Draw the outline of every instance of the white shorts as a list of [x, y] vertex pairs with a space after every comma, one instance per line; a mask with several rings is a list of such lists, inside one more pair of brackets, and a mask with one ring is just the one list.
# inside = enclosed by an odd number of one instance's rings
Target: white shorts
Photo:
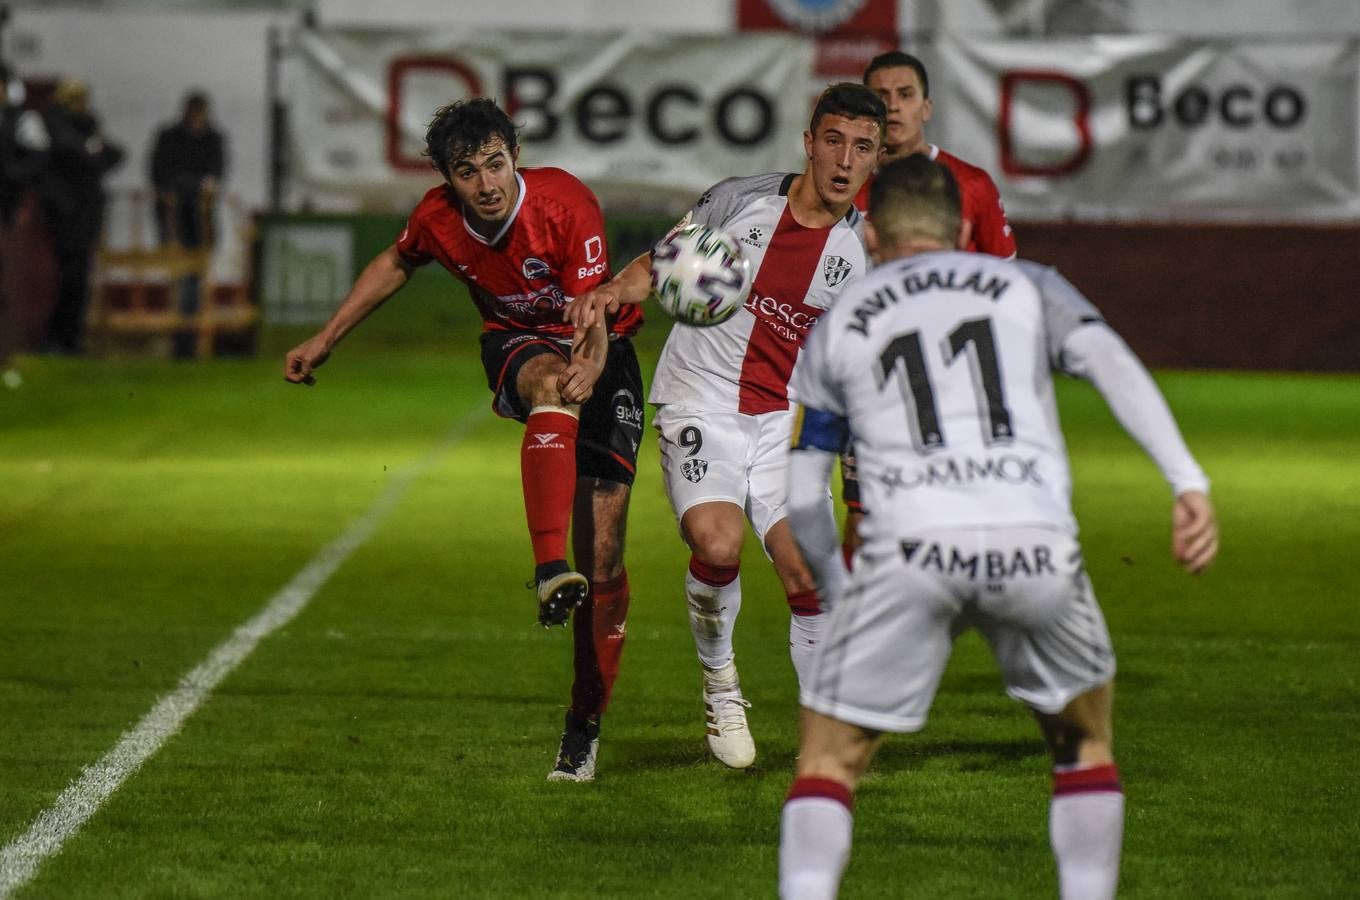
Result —
[[786, 515], [788, 456], [793, 424], [793, 411], [780, 411], [755, 415], [732, 413], [697, 412], [669, 404], [658, 407], [652, 421], [658, 433], [662, 468], [667, 492], [678, 521], [693, 505], [720, 500], [733, 503], [742, 508], [763, 546], [767, 531]]
[[826, 636], [814, 655], [812, 674], [800, 697], [803, 706], [845, 722], [876, 730], [906, 732], [921, 730], [957, 635], [975, 626], [987, 640], [999, 664], [1008, 695], [1048, 715], [1061, 711], [1074, 698], [1113, 679], [1115, 660], [1107, 628], [1085, 572], [1077, 539], [1062, 530], [1037, 526], [926, 532], [906, 540], [879, 540], [860, 548], [845, 595], [830, 610]]

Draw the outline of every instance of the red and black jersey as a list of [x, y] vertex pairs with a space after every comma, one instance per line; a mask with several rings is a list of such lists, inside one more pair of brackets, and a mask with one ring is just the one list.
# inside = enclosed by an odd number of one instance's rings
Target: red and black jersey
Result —
[[[567, 172], [556, 168], [518, 169], [519, 198], [499, 232], [488, 240], [470, 226], [452, 189], [444, 184], [431, 189], [412, 213], [396, 244], [399, 255], [409, 265], [420, 266], [436, 260], [467, 286], [487, 330], [515, 330], [570, 338], [574, 328], [563, 320], [563, 307], [575, 297], [610, 279], [604, 224], [598, 200], [587, 186]], [[625, 305], [610, 327], [613, 333], [629, 336], [642, 325], [641, 305]]]
[[[962, 217], [971, 224], [971, 236], [965, 250], [985, 253], [1004, 258], [1015, 257], [1017, 250], [1014, 235], [1006, 217], [998, 189], [986, 171], [962, 160], [933, 145], [929, 145], [928, 156], [950, 169], [959, 185]], [[855, 204], [858, 209], [867, 213], [869, 190], [874, 178], [870, 177], [856, 197]]]

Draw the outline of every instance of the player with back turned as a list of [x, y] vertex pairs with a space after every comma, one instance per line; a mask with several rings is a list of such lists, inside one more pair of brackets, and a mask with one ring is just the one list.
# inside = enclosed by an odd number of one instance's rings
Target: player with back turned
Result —
[[[678, 325], [672, 329], [657, 365], [649, 400], [655, 406], [665, 486], [691, 554], [684, 582], [691, 629], [702, 670], [707, 741], [714, 755], [729, 767], [747, 768], [757, 756], [734, 659], [733, 632], [742, 601], [739, 567], [747, 520], [774, 564], [790, 608], [790, 653], [800, 681], [822, 626], [812, 576], [793, 543], [786, 519], [786, 450], [792, 423], [787, 380], [809, 330], [836, 298], [868, 269], [860, 218], [851, 201], [878, 161], [884, 125], [884, 104], [862, 85], [843, 83], [827, 87], [816, 104], [804, 140], [807, 162], [802, 173], [778, 173], [726, 179], [704, 194], [676, 228], [694, 222], [722, 229], [740, 242], [754, 269], [753, 288], [743, 308], [723, 323], [702, 328]], [[641, 302], [650, 292], [651, 256], [643, 254], [610, 283], [577, 299], [570, 312], [583, 324], [593, 315]]]
[[[814, 570], [829, 622], [801, 691], [802, 731], [796, 775], [782, 814], [779, 893], [787, 900], [834, 898], [850, 853], [853, 794], [884, 732], [913, 732], [922, 729], [957, 632], [978, 627], [998, 662], [1008, 694], [1033, 710], [1054, 760], [1049, 832], [1063, 899], [1110, 898], [1116, 892], [1125, 802], [1112, 751], [1112, 691], [1115, 662], [1108, 631], [1086, 575], [1070, 501], [1070, 473], [1051, 380], [1054, 370], [1090, 380], [1172, 486], [1172, 545], [1175, 558], [1192, 574], [1204, 570], [1217, 554], [1218, 534], [1205, 476], [1185, 445], [1170, 410], [1145, 368], [1087, 300], [1054, 269], [955, 250], [961, 230], [957, 185], [947, 169], [918, 154], [883, 166], [872, 190], [866, 236], [879, 267], [850, 290], [814, 329], [790, 384], [801, 404], [790, 464], [790, 519], [797, 542]], [[847, 431], [855, 433], [868, 516], [853, 573], [846, 575], [826, 484]]]
[[[541, 625], [565, 625], [573, 610], [575, 678], [560, 750], [549, 780], [590, 781], [595, 773], [600, 718], [608, 703], [622, 648], [630, 592], [623, 558], [625, 523], [642, 421], [642, 380], [630, 339], [643, 322], [638, 307], [629, 308], [605, 324], [578, 329], [562, 321], [565, 305], [609, 278], [603, 218], [595, 195], [571, 174], [556, 168], [519, 168], [516, 126], [493, 101], [483, 97], [438, 109], [427, 131], [427, 154], [445, 182], [429, 191], [411, 215], [399, 238], [366, 267], [337, 312], [319, 333], [287, 354], [285, 378], [308, 385], [340, 339], [405, 284], [413, 268], [436, 261], [465, 284], [483, 319], [482, 359], [496, 414], [522, 422], [521, 467], [523, 495], [536, 566], [535, 581]], [[567, 532], [571, 525], [577, 571], [566, 562]]]

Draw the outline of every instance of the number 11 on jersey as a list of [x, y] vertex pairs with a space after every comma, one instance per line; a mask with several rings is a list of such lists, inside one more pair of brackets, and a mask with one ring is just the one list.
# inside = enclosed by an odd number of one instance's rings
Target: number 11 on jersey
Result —
[[[940, 449], [946, 444], [920, 331], [911, 331], [893, 336], [879, 357], [879, 390], [885, 390], [893, 381], [901, 392], [908, 412], [908, 423], [914, 446], [923, 454]], [[965, 351], [969, 361], [985, 445], [1009, 443], [1013, 436], [1010, 412], [1006, 405], [991, 319], [983, 317], [962, 322], [948, 336], [941, 349], [944, 366], [951, 366]]]

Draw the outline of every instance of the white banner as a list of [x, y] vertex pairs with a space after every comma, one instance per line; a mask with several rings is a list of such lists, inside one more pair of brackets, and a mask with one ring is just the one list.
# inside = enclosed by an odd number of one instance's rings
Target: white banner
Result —
[[479, 94], [496, 97], [522, 127], [522, 165], [558, 165], [586, 181], [607, 203], [684, 205], [721, 178], [777, 170], [802, 170], [802, 137], [810, 110], [802, 90], [812, 63], [813, 45], [806, 37], [778, 34], [687, 37], [646, 32], [583, 34], [409, 30], [323, 30], [300, 32], [296, 39], [298, 66], [291, 81], [291, 168], [294, 195], [325, 207], [356, 198], [371, 207], [404, 208], [439, 179], [422, 156], [426, 126], [435, 108]]
[[1357, 146], [1360, 61], [1356, 41], [1209, 41], [1160, 36], [1105, 37], [1039, 41], [961, 40], [941, 36], [937, 45], [942, 66], [931, 82], [942, 126], [938, 132], [943, 147], [986, 169], [995, 177], [1012, 219], [1271, 220], [1323, 221], [1360, 217], [1360, 157]]

